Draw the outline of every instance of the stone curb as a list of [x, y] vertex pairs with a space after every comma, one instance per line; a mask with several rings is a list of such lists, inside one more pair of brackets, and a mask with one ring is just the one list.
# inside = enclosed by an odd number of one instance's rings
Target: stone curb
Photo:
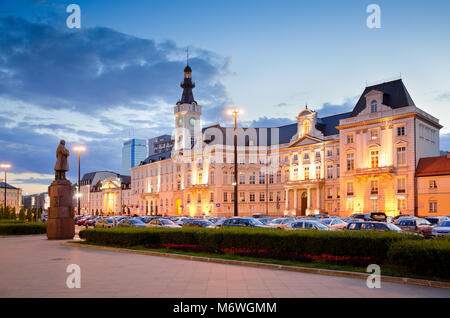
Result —
[[[357, 272], [340, 271], [334, 270], [301, 267], [263, 263], [213, 258], [178, 254], [174, 254], [151, 251], [144, 251], [93, 245], [88, 245], [66, 242], [64, 242], [59, 245], [66, 246], [84, 248], [116, 252], [136, 254], [155, 256], [189, 260], [207, 262], [230, 265], [234, 265], [268, 269], [289, 271], [306, 273], [342, 277], [352, 278], [367, 279], [370, 274]], [[433, 281], [403, 277], [381, 276], [381, 281], [388, 282], [415, 285], [428, 287], [450, 289], [450, 282]]]

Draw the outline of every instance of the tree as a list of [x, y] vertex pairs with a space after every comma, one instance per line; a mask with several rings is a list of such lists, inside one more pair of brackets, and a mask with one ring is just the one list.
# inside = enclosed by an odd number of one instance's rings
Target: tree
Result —
[[4, 208], [4, 218], [6, 219], [10, 219], [11, 213], [9, 205], [8, 207], [7, 205], [5, 210]]
[[16, 220], [17, 217], [16, 212], [16, 208], [14, 207], [12, 207], [10, 217], [11, 220]]
[[38, 221], [42, 219], [42, 208], [40, 208], [42, 207], [38, 208], [37, 213], [37, 220], [35, 221]]
[[31, 222], [33, 217], [32, 214], [32, 209], [30, 208], [27, 209], [27, 213], [26, 217], [29, 223], [30, 222]]
[[4, 205], [0, 206], [0, 219], [4, 219], [4, 215], [3, 206]]
[[23, 206], [20, 210], [19, 215], [19, 220], [24, 221], [25, 221], [25, 216], [26, 218], [25, 213]]

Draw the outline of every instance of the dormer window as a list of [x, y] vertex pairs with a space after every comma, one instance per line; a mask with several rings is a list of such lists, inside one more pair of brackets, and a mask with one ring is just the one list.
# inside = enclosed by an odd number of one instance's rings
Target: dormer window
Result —
[[371, 113], [374, 113], [378, 111], [378, 104], [376, 100], [372, 100], [371, 103]]
[[309, 121], [307, 120], [306, 119], [303, 123], [303, 132], [302, 130], [303, 135], [305, 135], [309, 133], [311, 129], [311, 125]]

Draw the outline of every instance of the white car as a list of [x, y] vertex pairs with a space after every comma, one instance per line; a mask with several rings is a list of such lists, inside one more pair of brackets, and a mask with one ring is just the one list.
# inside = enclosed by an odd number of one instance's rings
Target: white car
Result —
[[326, 218], [324, 219], [320, 219], [319, 221], [324, 224], [328, 226], [333, 229], [338, 230], [342, 230], [346, 228], [348, 223], [347, 223], [343, 221], [338, 218]]
[[450, 221], [445, 221], [438, 223], [437, 226], [432, 229], [432, 232], [433, 236], [438, 237], [445, 236], [450, 234]]
[[329, 231], [333, 230], [333, 229], [322, 223], [318, 221], [312, 220], [303, 220], [299, 221], [296, 221], [288, 224], [285, 228], [287, 230], [324, 230]]

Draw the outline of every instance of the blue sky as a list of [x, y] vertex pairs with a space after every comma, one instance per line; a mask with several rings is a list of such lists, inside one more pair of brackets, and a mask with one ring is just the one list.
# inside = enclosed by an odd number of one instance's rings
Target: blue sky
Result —
[[[136, 137], [151, 137], [159, 133], [172, 131], [172, 106], [179, 98], [186, 46], [191, 48], [193, 75], [197, 85], [193, 95], [204, 106], [204, 124], [224, 122], [221, 110], [228, 105], [237, 105], [245, 109], [242, 124], [267, 126], [292, 122], [306, 103], [322, 115], [344, 112], [352, 108], [367, 83], [391, 78], [400, 74], [417, 106], [439, 118], [444, 127], [441, 132], [441, 149], [450, 150], [448, 106], [450, 102], [450, 34], [450, 1], [302, 1], [236, 0], [220, 1], [193, 0], [147, 1], [43, 1], [0, 0], [0, 145], [3, 151], [0, 160], [14, 164], [13, 179], [28, 192], [43, 191], [51, 178], [55, 149], [59, 138], [63, 137], [70, 143], [85, 143], [89, 150], [84, 157], [84, 172], [103, 169], [120, 171], [120, 142], [133, 130]], [[81, 8], [81, 30], [67, 30], [65, 6], [76, 2]], [[367, 7], [372, 2], [381, 7], [381, 29], [370, 29], [366, 27]], [[70, 177], [76, 176], [76, 163], [72, 155]]]

